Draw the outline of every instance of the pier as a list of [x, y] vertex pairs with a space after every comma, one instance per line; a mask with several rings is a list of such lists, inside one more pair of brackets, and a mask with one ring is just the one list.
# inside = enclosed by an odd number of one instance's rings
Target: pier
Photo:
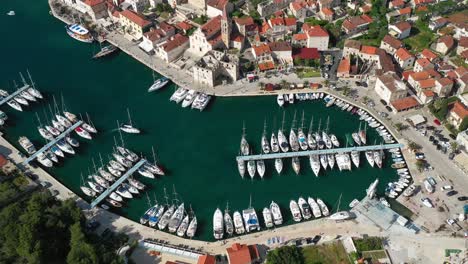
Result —
[[26, 159], [23, 163], [25, 165], [32, 161], [33, 160], [41, 153], [49, 149], [54, 145], [60, 140], [62, 139], [76, 128], [82, 124], [84, 122], [80, 120], [79, 121], [75, 123], [71, 126], [68, 128], [53, 140], [48, 143], [41, 148], [32, 155]]
[[31, 86], [27, 85], [29, 84], [25, 84], [25, 85], [17, 90], [11, 94], [7, 96], [7, 97], [0, 101], [0, 106], [4, 104], [12, 99], [20, 93], [24, 91]]
[[237, 156], [236, 159], [238, 161], [252, 161], [270, 159], [282, 158], [303, 157], [316, 154], [329, 154], [344, 153], [348, 153], [352, 151], [356, 151], [360, 152], [362, 151], [377, 150], [385, 149], [402, 148], [404, 144], [386, 144], [384, 145], [378, 145], [360, 146], [352, 147], [338, 148], [315, 150], [302, 151], [292, 152], [283, 152], [267, 154], [250, 155], [242, 156]]
[[93, 208], [97, 205], [109, 195], [121, 184], [137, 170], [144, 164], [147, 162], [145, 159], [142, 159], [138, 162], [123, 175], [108, 188], [103, 192], [90, 204], [91, 208]]

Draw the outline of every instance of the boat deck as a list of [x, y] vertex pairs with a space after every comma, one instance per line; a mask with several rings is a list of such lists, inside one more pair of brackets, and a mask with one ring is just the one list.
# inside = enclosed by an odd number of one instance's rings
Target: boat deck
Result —
[[144, 159], [142, 159], [138, 162], [116, 181], [108, 188], [103, 192], [90, 204], [91, 208], [93, 208], [96, 206], [109, 195], [121, 184], [136, 171], [145, 163], [148, 162]]
[[0, 102], [0, 106], [4, 104], [12, 99], [20, 93], [24, 91], [29, 88], [31, 87], [27, 84], [25, 85], [12, 93], [2, 100]]
[[60, 140], [62, 139], [79, 126], [84, 122], [80, 120], [79, 121], [75, 123], [71, 126], [68, 128], [53, 140], [48, 143], [41, 148], [32, 155], [26, 159], [26, 160], [22, 163], [26, 165], [27, 164], [33, 160], [35, 160], [38, 155], [43, 152], [49, 149], [54, 145]]
[[314, 150], [291, 152], [284, 152], [265, 154], [251, 155], [241, 156], [237, 156], [235, 160], [242, 161], [252, 161], [270, 159], [283, 158], [302, 157], [317, 154], [329, 154], [344, 153], [348, 153], [352, 151], [360, 151], [358, 152], [364, 151], [385, 149], [402, 148], [404, 144], [387, 144], [383, 145], [377, 145], [361, 146], [341, 148], [324, 149], [318, 150]]

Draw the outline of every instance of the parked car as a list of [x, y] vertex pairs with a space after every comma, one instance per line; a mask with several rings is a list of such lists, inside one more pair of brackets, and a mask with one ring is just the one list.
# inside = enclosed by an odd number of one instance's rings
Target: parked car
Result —
[[449, 190], [453, 190], [453, 186], [451, 185], [446, 185], [444, 186], [443, 186], [439, 189], [441, 189], [441, 191]]
[[392, 112], [392, 108], [389, 106], [387, 106], [385, 107], [387, 111]]
[[466, 196], [461, 196], [456, 199], [459, 201], [464, 201], [468, 200], [468, 197]]
[[452, 190], [450, 191], [445, 194], [449, 197], [450, 197], [454, 195], [458, 194], [458, 192], [454, 190]]
[[455, 220], [450, 218], [445, 221], [450, 225], [451, 225], [455, 224]]
[[381, 99], [380, 102], [385, 106], [387, 106], [387, 104], [385, 100]]
[[429, 141], [431, 142], [435, 140], [434, 136], [429, 136]]
[[438, 119], [434, 119], [433, 122], [438, 126], [442, 125], [441, 124], [441, 123]]
[[448, 158], [451, 160], [453, 160], [455, 156], [455, 152], [454, 154], [453, 152], [449, 154]]
[[415, 153], [415, 158], [419, 160], [425, 159], [425, 157], [424, 153]]

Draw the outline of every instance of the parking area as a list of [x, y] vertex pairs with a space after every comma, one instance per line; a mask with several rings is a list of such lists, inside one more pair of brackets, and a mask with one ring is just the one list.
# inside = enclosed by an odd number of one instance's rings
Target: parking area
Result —
[[333, 83], [337, 81], [337, 70], [340, 60], [342, 52], [341, 50], [329, 50], [327, 51], [323, 51], [321, 54], [320, 62], [321, 68], [321, 76], [326, 79]]

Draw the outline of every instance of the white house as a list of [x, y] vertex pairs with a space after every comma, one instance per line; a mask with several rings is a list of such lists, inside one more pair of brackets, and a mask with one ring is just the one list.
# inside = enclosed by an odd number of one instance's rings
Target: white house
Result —
[[390, 102], [398, 99], [405, 98], [407, 94], [407, 90], [406, 86], [396, 74], [392, 73], [385, 73], [385, 74], [378, 76], [376, 80], [375, 89], [376, 92], [385, 102], [390, 103]]
[[165, 42], [159, 45], [155, 51], [157, 56], [164, 60], [165, 62], [169, 63], [173, 61], [182, 55], [189, 45], [189, 38], [185, 36], [180, 34], [176, 34], [176, 35], [171, 37]]

